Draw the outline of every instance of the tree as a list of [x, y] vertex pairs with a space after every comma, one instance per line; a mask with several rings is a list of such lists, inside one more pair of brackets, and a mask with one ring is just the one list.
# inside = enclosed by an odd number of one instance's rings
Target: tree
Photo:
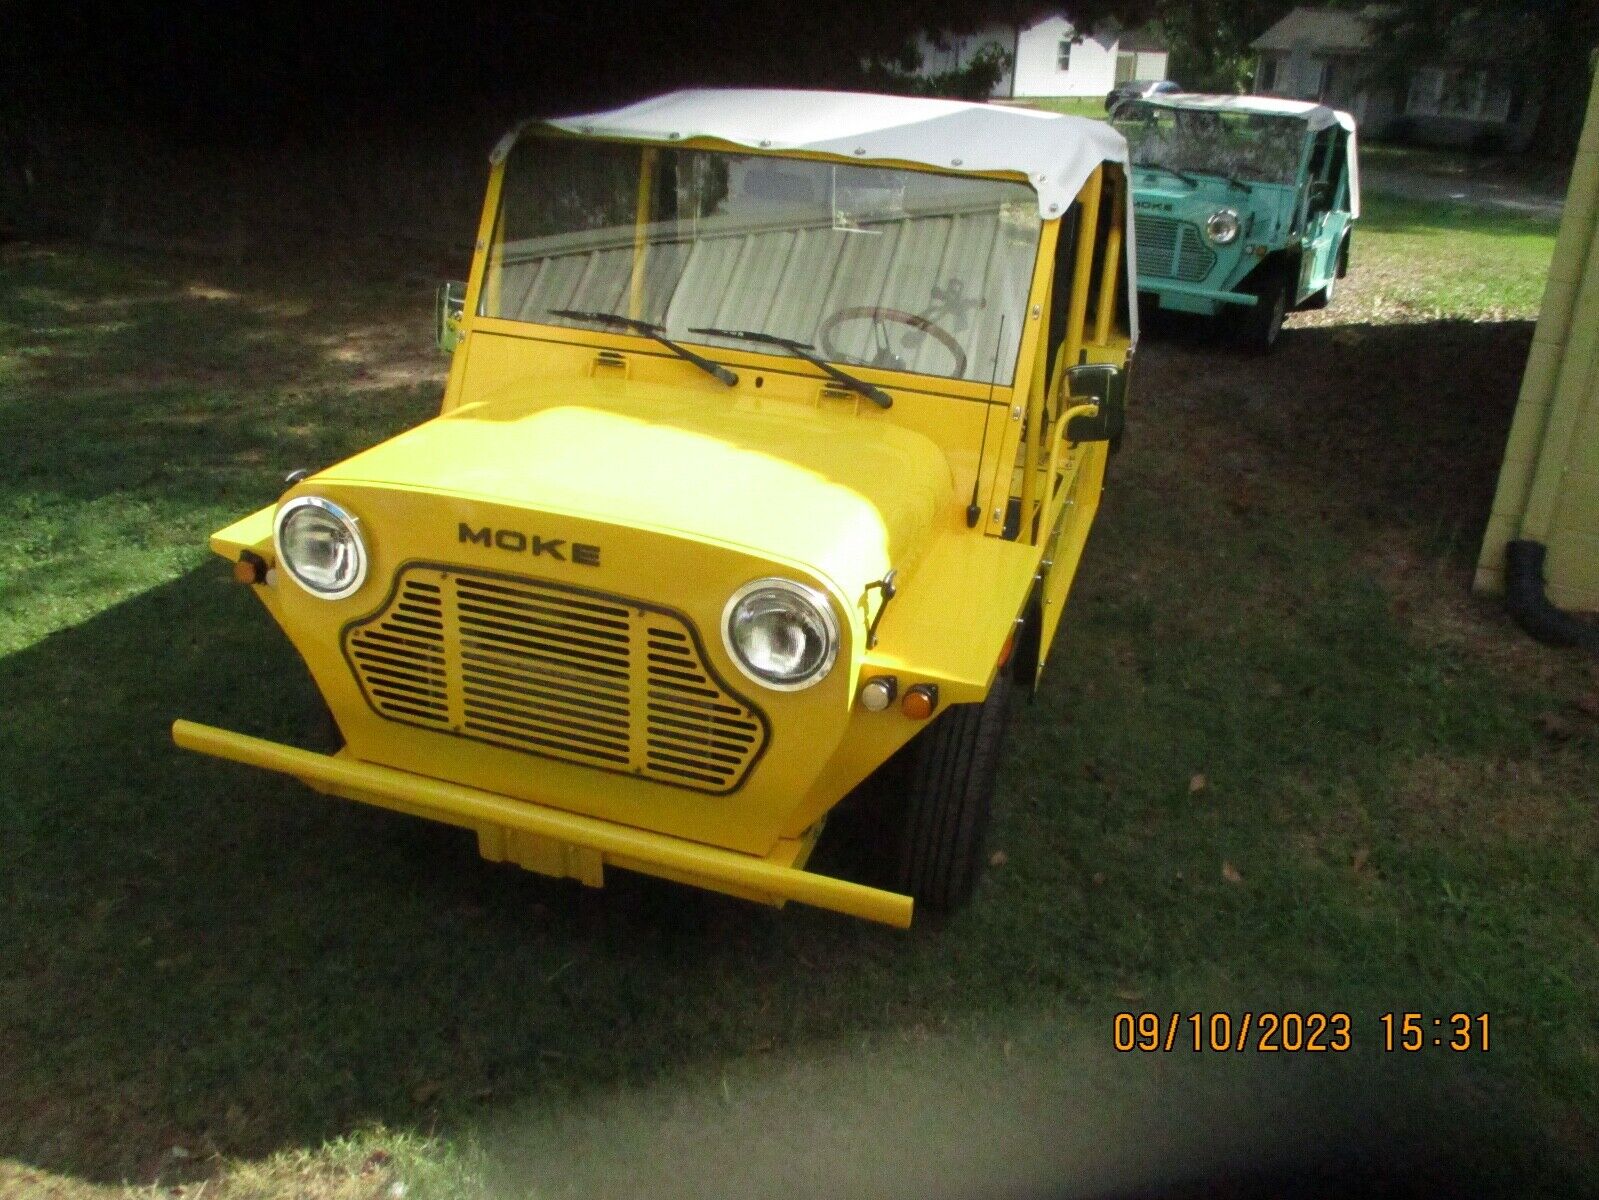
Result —
[[1172, 49], [1168, 74], [1189, 89], [1199, 91], [1232, 92], [1246, 90], [1253, 74], [1254, 56], [1250, 43], [1295, 6], [1293, 0], [1160, 0], [1156, 18]]
[[1543, 157], [1566, 159], [1575, 151], [1591, 83], [1595, 52], [1599, 44], [1599, 6], [1591, 0], [1482, 0], [1463, 7], [1458, 0], [1395, 0], [1377, 19], [1377, 46], [1396, 79], [1421, 62], [1485, 73], [1489, 81], [1511, 87], [1539, 109], [1530, 150]]

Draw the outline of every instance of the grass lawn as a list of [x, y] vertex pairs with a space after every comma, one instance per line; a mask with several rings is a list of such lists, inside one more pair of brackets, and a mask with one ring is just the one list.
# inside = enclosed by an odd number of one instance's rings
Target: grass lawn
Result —
[[1295, 322], [1341, 325], [1452, 320], [1500, 322], [1535, 318], [1540, 306], [1557, 223], [1552, 220], [1447, 203], [1432, 203], [1370, 191], [1363, 198], [1363, 214], [1353, 233], [1350, 285], [1333, 310], [1320, 314], [1300, 314]]
[[1069, 115], [1085, 117], [1097, 120], [1104, 120], [1106, 116], [1104, 95], [1090, 97], [1031, 97], [1014, 101], [1021, 105]]
[[[1348, 286], [1330, 311], [1295, 317], [1273, 358], [1240, 358], [1189, 326], [1156, 333], [1140, 350], [1133, 415], [1041, 695], [1017, 712], [998, 798], [995, 864], [969, 911], [904, 935], [795, 906], [778, 913], [621, 874], [599, 894], [480, 862], [464, 834], [317, 796], [286, 780], [175, 752], [166, 737], [174, 715], [292, 740], [304, 729], [310, 689], [288, 644], [203, 545], [208, 531], [276, 496], [287, 469], [325, 464], [427, 415], [440, 390], [425, 286], [226, 269], [63, 246], [0, 250], [0, 770], [0, 1194], [81, 1200], [119, 1193], [283, 1197], [758, 1195], [1244, 1194], [1250, 1180], [1364, 1181], [1396, 1194], [1581, 1194], [1599, 1172], [1599, 877], [1592, 784], [1599, 766], [1599, 670], [1529, 642], [1466, 590], [1552, 241], [1552, 230], [1373, 200]], [[1116, 1011], [1347, 1011], [1353, 1053], [1115, 1053]], [[1490, 1014], [1490, 1051], [1383, 1053], [1379, 1013]], [[847, 871], [850, 849], [834, 836], [817, 866]]]

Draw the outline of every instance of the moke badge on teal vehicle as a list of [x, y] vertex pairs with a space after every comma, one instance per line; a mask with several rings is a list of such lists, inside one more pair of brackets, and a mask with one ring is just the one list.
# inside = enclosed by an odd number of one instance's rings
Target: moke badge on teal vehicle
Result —
[[1352, 227], [1360, 212], [1355, 120], [1349, 114], [1316, 104], [1257, 96], [1173, 94], [1130, 101], [1117, 107], [1111, 120], [1129, 141], [1134, 172], [1137, 275], [1140, 299], [1166, 309], [1227, 318], [1245, 344], [1264, 350], [1276, 343], [1286, 311], [1326, 307], [1347, 270]]

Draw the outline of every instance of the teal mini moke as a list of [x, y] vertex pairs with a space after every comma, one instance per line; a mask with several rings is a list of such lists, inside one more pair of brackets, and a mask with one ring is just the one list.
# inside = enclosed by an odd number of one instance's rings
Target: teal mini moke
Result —
[[1145, 305], [1225, 319], [1243, 344], [1265, 351], [1275, 344], [1288, 311], [1326, 307], [1348, 267], [1351, 231], [1360, 211], [1355, 121], [1349, 114], [1311, 103], [1254, 96], [1179, 94], [1132, 100], [1117, 107], [1111, 119], [1129, 142], [1133, 164], [1138, 292]]

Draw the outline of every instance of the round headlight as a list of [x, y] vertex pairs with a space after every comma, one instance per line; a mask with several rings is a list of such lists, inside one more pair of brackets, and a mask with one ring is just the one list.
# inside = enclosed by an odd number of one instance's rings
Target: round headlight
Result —
[[837, 655], [839, 640], [838, 626], [827, 597], [815, 589], [790, 580], [769, 578], [753, 581], [737, 591], [728, 602], [723, 613], [723, 633], [726, 646], [738, 667], [748, 676], [766, 687], [786, 691], [800, 690], [818, 682], [829, 673]]
[[357, 519], [337, 504], [319, 497], [302, 496], [285, 503], [277, 512], [274, 535], [278, 563], [307, 591], [322, 598], [337, 599], [351, 595], [363, 584], [367, 571], [367, 554], [361, 538]]
[[1222, 208], [1211, 214], [1205, 225], [1205, 232], [1210, 241], [1218, 245], [1227, 245], [1236, 239], [1240, 230], [1240, 220], [1237, 212], [1228, 208]]

